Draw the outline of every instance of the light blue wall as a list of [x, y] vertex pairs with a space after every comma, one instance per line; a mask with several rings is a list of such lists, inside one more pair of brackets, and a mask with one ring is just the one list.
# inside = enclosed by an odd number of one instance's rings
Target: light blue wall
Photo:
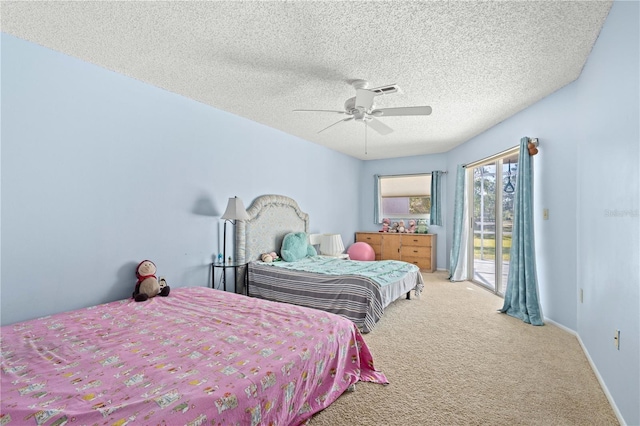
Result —
[[[357, 231], [377, 231], [381, 229], [381, 225], [375, 224], [373, 220], [374, 198], [374, 175], [388, 175], [422, 173], [429, 173], [433, 171], [446, 171], [446, 154], [430, 155], [398, 158], [386, 160], [378, 160], [366, 161], [363, 166], [360, 181], [360, 195], [359, 199], [360, 211], [360, 225]], [[438, 234], [437, 241], [437, 256], [436, 265], [438, 269], [446, 269], [446, 245], [445, 226], [449, 220], [445, 207], [442, 209], [443, 226], [429, 225], [429, 233]], [[447, 187], [447, 182], [451, 180], [452, 173], [442, 176], [442, 188]], [[444, 190], [442, 205], [446, 206], [446, 194]]]
[[[577, 248], [577, 287], [584, 290], [584, 302], [578, 304], [577, 319], [577, 330], [585, 347], [597, 367], [627, 424], [640, 426], [640, 139], [640, 2], [616, 2], [613, 7], [580, 79], [576, 83], [577, 101], [574, 105], [577, 142]], [[620, 329], [620, 351], [615, 348], [613, 342], [614, 331]]]
[[[640, 326], [640, 229], [639, 222], [640, 178], [638, 170], [640, 166], [640, 93], [639, 44], [640, 2], [615, 2], [581, 76], [578, 80], [446, 154], [446, 169], [450, 172], [444, 188], [446, 193], [445, 226], [447, 263], [451, 245], [455, 175], [456, 166], [479, 160], [517, 145], [522, 135], [540, 139], [540, 152], [534, 159], [535, 232], [540, 298], [545, 317], [577, 333], [616, 407], [618, 415], [629, 425], [640, 425]], [[416, 160], [407, 158], [382, 161], [363, 167], [362, 183], [371, 186], [369, 175], [414, 168]], [[615, 329], [621, 330], [621, 346], [619, 351], [614, 348], [613, 339]], [[427, 164], [441, 161], [441, 155], [419, 159]], [[367, 213], [362, 213], [361, 226], [371, 222]], [[549, 220], [542, 220], [543, 208], [549, 209]], [[584, 289], [584, 303], [579, 303], [579, 290]], [[363, 197], [373, 197], [364, 187]]]
[[[149, 257], [158, 265], [158, 274], [166, 277], [170, 286], [207, 285], [209, 281], [209, 261], [220, 250], [222, 214], [230, 196], [242, 197], [247, 207], [254, 198], [263, 194], [281, 194], [294, 198], [310, 216], [312, 232], [340, 232], [347, 242], [358, 223], [357, 201], [361, 161], [325, 148], [2, 33], [2, 153], [1, 320], [3, 324], [131, 296], [135, 284], [134, 265]], [[332, 170], [332, 174], [317, 173], [323, 170]]]
[[[519, 145], [520, 138], [526, 136], [540, 138], [540, 153], [533, 158], [534, 170], [534, 203], [537, 207], [534, 212], [538, 276], [542, 309], [545, 316], [571, 329], [576, 331], [576, 213], [576, 148], [577, 140], [576, 129], [572, 126], [575, 91], [572, 84], [557, 92], [450, 152], [448, 156], [448, 170], [455, 170], [458, 164], [466, 164]], [[450, 184], [447, 188], [449, 202], [448, 209], [453, 212], [454, 186]], [[453, 229], [450, 223], [447, 228], [447, 248], [451, 250]], [[549, 209], [549, 220], [542, 220], [543, 208]]]

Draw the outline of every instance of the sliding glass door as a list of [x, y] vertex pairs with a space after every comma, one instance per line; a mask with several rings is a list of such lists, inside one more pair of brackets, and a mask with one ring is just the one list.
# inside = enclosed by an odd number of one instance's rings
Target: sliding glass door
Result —
[[496, 278], [495, 274], [496, 266], [496, 193], [495, 162], [484, 165], [478, 166], [473, 169], [473, 200], [472, 204], [473, 211], [471, 215], [473, 232], [473, 281], [474, 281], [495, 291], [496, 285]]
[[469, 210], [471, 234], [469, 251], [474, 255], [469, 257], [469, 268], [472, 281], [483, 286], [499, 295], [504, 295], [506, 288], [508, 274], [513, 212], [513, 199], [517, 176], [517, 167], [518, 151], [517, 149], [468, 167], [470, 183], [468, 196], [471, 201], [468, 206]]

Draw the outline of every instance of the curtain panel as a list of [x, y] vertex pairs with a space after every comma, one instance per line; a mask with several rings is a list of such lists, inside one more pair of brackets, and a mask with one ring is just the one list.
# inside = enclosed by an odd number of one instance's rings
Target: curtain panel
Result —
[[379, 224], [382, 222], [380, 216], [380, 212], [381, 208], [380, 203], [380, 175], [375, 174], [374, 177], [374, 224]]
[[507, 286], [503, 306], [500, 312], [513, 316], [533, 325], [544, 325], [539, 303], [535, 254], [533, 212], [533, 180], [532, 159], [529, 153], [528, 146], [529, 138], [525, 137], [521, 139], [518, 163], [518, 176], [515, 188], [514, 213], [512, 239]]
[[441, 187], [442, 171], [433, 171], [431, 175], [431, 201], [430, 220], [430, 224], [433, 225], [442, 226], [441, 205], [442, 204]]
[[468, 202], [465, 188], [466, 170], [462, 165], [458, 165], [457, 170], [455, 191], [453, 225], [453, 238], [449, 266], [449, 279], [452, 281], [463, 281], [467, 279], [467, 261], [468, 229]]

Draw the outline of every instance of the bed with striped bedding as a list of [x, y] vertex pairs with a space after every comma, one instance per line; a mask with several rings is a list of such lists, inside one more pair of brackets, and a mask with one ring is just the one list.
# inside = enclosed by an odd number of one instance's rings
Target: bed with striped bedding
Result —
[[[279, 252], [285, 235], [291, 232], [309, 232], [309, 216], [301, 210], [295, 200], [282, 195], [263, 195], [255, 199], [247, 210], [249, 219], [236, 222], [235, 254], [237, 263], [248, 263], [248, 288], [242, 288], [243, 280], [237, 278], [236, 289], [251, 296], [319, 309], [343, 316], [351, 320], [364, 332], [371, 331], [389, 304], [412, 290], [418, 295], [423, 287], [423, 278], [416, 266], [403, 262], [390, 261], [360, 262], [337, 259], [313, 258], [300, 268], [292, 264], [285, 267], [288, 262], [279, 262], [278, 266], [264, 264], [258, 261], [262, 253]], [[373, 265], [372, 271], [364, 272], [367, 262]], [[390, 269], [381, 273], [380, 268], [388, 264]], [[315, 270], [322, 263], [325, 271]], [[398, 265], [407, 269], [399, 272]], [[384, 274], [387, 280], [381, 279]], [[333, 266], [328, 262], [336, 262]], [[245, 276], [240, 272], [239, 277]]]
[[336, 259], [318, 256], [294, 262], [277, 262], [273, 263], [251, 262], [249, 266], [249, 285], [247, 291], [250, 296], [314, 308], [337, 314], [349, 319], [365, 333], [372, 330], [389, 304], [414, 289], [418, 296], [424, 286], [422, 276], [416, 266], [405, 262], [391, 261], [365, 262]]

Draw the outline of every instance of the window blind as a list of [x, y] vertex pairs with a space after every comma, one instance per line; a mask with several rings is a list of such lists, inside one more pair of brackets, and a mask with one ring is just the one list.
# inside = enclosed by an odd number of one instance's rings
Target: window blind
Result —
[[419, 175], [388, 176], [380, 177], [380, 195], [383, 197], [388, 197], [429, 196], [431, 187], [431, 174], [421, 174]]

